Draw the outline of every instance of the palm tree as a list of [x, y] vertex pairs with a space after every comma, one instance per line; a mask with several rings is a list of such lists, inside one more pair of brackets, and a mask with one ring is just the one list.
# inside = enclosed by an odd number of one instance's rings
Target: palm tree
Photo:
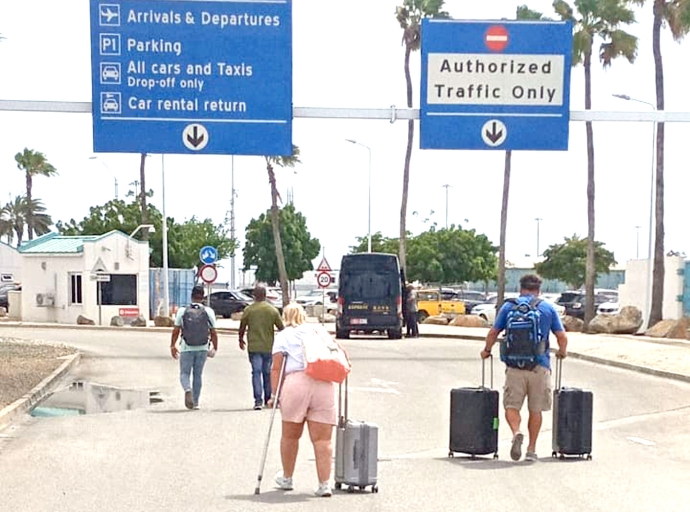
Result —
[[[502, 200], [501, 219], [499, 249], [498, 267], [497, 288], [497, 309], [503, 302], [505, 291], [505, 264], [507, 221], [511, 170], [512, 164], [512, 151], [508, 150], [505, 155], [504, 166], [504, 179]], [[516, 13], [516, 20], [547, 20], [542, 13], [532, 10], [527, 5], [517, 6]]]
[[[15, 155], [18, 168], [25, 173], [26, 183], [26, 198], [27, 204], [32, 204], [32, 189], [34, 176], [43, 176], [50, 177], [58, 174], [53, 165], [49, 163], [43, 153], [25, 148], [22, 152]], [[33, 219], [31, 216], [31, 211], [29, 211], [26, 220], [29, 241], [33, 239], [34, 225]]]
[[292, 156], [265, 156], [271, 192], [271, 214], [272, 228], [280, 283], [282, 295], [283, 306], [287, 306], [289, 302], [289, 292], [288, 279], [280, 232], [279, 214], [278, 205], [279, 193], [277, 189], [274, 166], [293, 168], [296, 164], [300, 163], [300, 151], [298, 146], [292, 145]]
[[13, 239], [14, 235], [14, 231], [11, 223], [8, 218], [9, 213], [8, 213], [7, 205], [0, 208], [0, 239], [4, 236], [7, 240], [7, 244], [12, 244]]
[[[141, 215], [141, 225], [149, 224], [147, 206], [147, 193], [145, 183], [145, 174], [147, 153], [141, 153], [140, 158], [140, 181], [141, 189], [140, 195]], [[149, 237], [149, 231], [146, 227], [142, 232], [142, 240], [146, 241]]]
[[[596, 37], [603, 40], [599, 49], [599, 58], [604, 68], [609, 67], [614, 59], [624, 56], [631, 64], [635, 60], [637, 53], [637, 38], [620, 29], [620, 25], [627, 25], [635, 22], [634, 12], [629, 6], [631, 0], [601, 0], [597, 1], [575, 0], [574, 4], [578, 11], [576, 16], [571, 6], [564, 0], [554, 0], [553, 6], [557, 14], [564, 20], [572, 21], [574, 26], [573, 45], [573, 66], [583, 63], [585, 80], [585, 109], [591, 111], [592, 103], [591, 95], [592, 89], [592, 56]], [[587, 195], [588, 233], [585, 288], [586, 293], [585, 316], [585, 326], [595, 316], [594, 289], [596, 278], [595, 249], [595, 186], [594, 141], [592, 121], [587, 121], [586, 126], [588, 171], [587, 176]]]
[[[664, 239], [665, 235], [664, 220], [664, 152], [665, 130], [664, 123], [658, 123], [656, 135], [656, 180], [655, 209], [655, 239], [652, 296], [651, 308], [648, 324], [649, 328], [663, 319], [663, 305], [665, 270], [664, 265]], [[668, 27], [674, 40], [680, 42], [690, 30], [690, 0], [653, 0], [653, 52], [655, 65], [656, 111], [663, 111], [665, 107], [663, 61], [661, 49], [661, 31], [664, 26]], [[633, 0], [638, 4], [645, 4], [646, 0]]]
[[16, 196], [13, 200], [6, 204], [3, 210], [3, 220], [9, 228], [10, 234], [13, 230], [17, 238], [17, 246], [20, 246], [22, 242], [26, 223], [26, 198], [23, 196]]
[[51, 216], [45, 213], [46, 208], [41, 199], [33, 198], [30, 203], [26, 200], [25, 209], [26, 209], [25, 214], [28, 219], [29, 215], [33, 224], [33, 231], [39, 236], [49, 233], [51, 230], [50, 228], [53, 224]]
[[[421, 23], [424, 18], [446, 19], [450, 17], [448, 13], [442, 10], [445, 0], [403, 0], [403, 5], [396, 7], [396, 18], [403, 31], [403, 36], [402, 40], [405, 47], [404, 68], [407, 92], [407, 108], [413, 108], [413, 90], [409, 64], [411, 53], [420, 49], [421, 43]], [[414, 138], [414, 120], [408, 120], [408, 135], [403, 178], [403, 187], [400, 216], [399, 258], [401, 267], [404, 271], [406, 264], [406, 220], [408, 197], [410, 165]]]

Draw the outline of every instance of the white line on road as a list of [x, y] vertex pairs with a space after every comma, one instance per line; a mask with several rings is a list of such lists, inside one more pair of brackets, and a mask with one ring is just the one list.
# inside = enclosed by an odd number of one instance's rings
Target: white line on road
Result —
[[627, 437], [626, 439], [629, 441], [645, 446], [651, 447], [656, 445], [656, 443], [652, 441], [641, 438], [635, 437]]
[[349, 389], [353, 391], [368, 392], [384, 393], [391, 394], [400, 395], [400, 392], [394, 389], [388, 388], [364, 387], [349, 387]]

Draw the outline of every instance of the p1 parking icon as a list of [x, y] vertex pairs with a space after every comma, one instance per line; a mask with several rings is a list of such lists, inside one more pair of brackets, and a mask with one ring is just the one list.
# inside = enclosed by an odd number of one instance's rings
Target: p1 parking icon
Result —
[[100, 34], [99, 41], [100, 55], [107, 56], [121, 56], [121, 36], [118, 34], [112, 34], [104, 33]]

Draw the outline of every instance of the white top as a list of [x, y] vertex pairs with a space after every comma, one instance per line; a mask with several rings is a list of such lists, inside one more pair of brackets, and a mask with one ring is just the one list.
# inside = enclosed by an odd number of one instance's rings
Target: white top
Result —
[[285, 374], [300, 371], [304, 371], [306, 367], [304, 359], [303, 344], [303, 340], [315, 335], [313, 331], [324, 328], [319, 325], [311, 324], [303, 324], [296, 327], [287, 327], [276, 334], [272, 352], [273, 354], [285, 352], [288, 354], [285, 370]]

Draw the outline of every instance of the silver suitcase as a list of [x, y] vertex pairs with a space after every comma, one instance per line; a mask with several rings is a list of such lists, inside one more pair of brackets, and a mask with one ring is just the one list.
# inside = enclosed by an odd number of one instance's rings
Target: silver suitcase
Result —
[[344, 415], [342, 404], [342, 384], [339, 390], [339, 420], [336, 430], [335, 469], [335, 488], [339, 490], [346, 486], [349, 492], [354, 492], [356, 488], [363, 490], [370, 486], [373, 493], [378, 492], [377, 479], [378, 451], [378, 427], [375, 423], [348, 420], [348, 385], [347, 378], [345, 382]]

